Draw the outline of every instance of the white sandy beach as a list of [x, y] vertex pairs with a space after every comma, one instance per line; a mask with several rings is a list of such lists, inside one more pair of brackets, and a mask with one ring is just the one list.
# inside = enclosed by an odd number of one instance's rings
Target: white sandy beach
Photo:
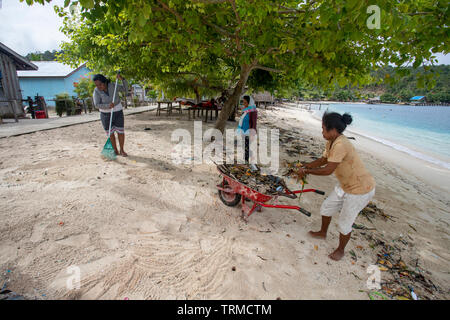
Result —
[[[193, 122], [187, 120], [187, 116], [157, 117], [153, 111], [125, 118], [127, 152], [131, 156], [107, 163], [98, 156], [105, 140], [101, 123], [95, 122], [14, 137], [0, 139], [0, 198], [2, 202], [0, 236], [0, 285], [6, 282], [9, 289], [33, 299], [284, 299], [367, 299], [367, 267], [377, 261], [376, 253], [360, 230], [354, 230], [344, 259], [336, 263], [327, 257], [337, 245], [339, 235], [335, 223], [331, 223], [329, 236], [326, 241], [308, 238], [307, 232], [320, 226], [319, 209], [324, 197], [314, 194], [304, 194], [301, 205], [313, 213], [310, 218], [293, 211], [266, 208], [261, 212], [255, 212], [246, 224], [240, 217], [240, 207], [231, 208], [223, 205], [217, 195], [216, 184], [221, 180], [214, 165], [174, 165], [171, 160], [172, 143], [169, 139], [174, 128], [185, 128], [193, 133]], [[450, 274], [449, 204], [450, 172], [355, 134], [347, 134], [356, 137], [354, 144], [378, 184], [374, 202], [387, 213], [395, 217], [395, 222], [377, 219], [370, 222], [360, 215], [356, 222], [373, 228], [387, 241], [395, 243], [401, 248], [403, 262], [411, 266], [414, 260], [439, 289], [430, 294], [417, 287], [416, 295], [448, 300]], [[320, 155], [324, 145], [320, 123], [306, 111], [287, 107], [260, 111], [258, 128], [277, 126], [289, 131], [295, 131], [307, 146], [307, 151]], [[330, 193], [337, 180], [333, 177], [308, 177], [310, 186]], [[81, 289], [68, 290], [66, 284], [69, 266], [78, 266], [81, 271]], [[283, 159], [308, 161], [313, 158], [307, 154], [289, 158], [285, 151], [288, 145], [281, 145]], [[284, 203], [298, 204], [298, 200], [280, 199]], [[289, 187], [298, 188], [293, 180], [288, 180]], [[356, 261], [347, 253], [351, 250], [356, 253]], [[213, 127], [213, 123], [203, 124], [204, 130]]]

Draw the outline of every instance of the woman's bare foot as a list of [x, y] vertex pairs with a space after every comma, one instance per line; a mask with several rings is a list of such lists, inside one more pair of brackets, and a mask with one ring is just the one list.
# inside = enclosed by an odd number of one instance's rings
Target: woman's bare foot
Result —
[[308, 231], [310, 232], [308, 233], [311, 237], [316, 238], [322, 239], [326, 239], [326, 233], [320, 231], [316, 232], [312, 231]]
[[336, 261], [342, 260], [341, 259], [344, 255], [344, 250], [336, 249], [334, 252], [329, 255], [329, 258]]
[[116, 155], [119, 155], [119, 151], [115, 149], [116, 150], [114, 150]]
[[120, 153], [121, 156], [125, 157], [129, 156], [128, 155], [126, 152], [122, 150]]

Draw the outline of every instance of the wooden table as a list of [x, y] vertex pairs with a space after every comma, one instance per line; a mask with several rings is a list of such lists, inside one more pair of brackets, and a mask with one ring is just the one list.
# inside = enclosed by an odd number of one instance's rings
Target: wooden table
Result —
[[[161, 110], [166, 110], [167, 114], [169, 114], [171, 113], [172, 105], [172, 101], [157, 101], [157, 105], [158, 105], [156, 114], [159, 116], [161, 114]], [[166, 108], [162, 108], [161, 105], [163, 104], [167, 104], [167, 106]]]
[[[157, 113], [158, 117], [161, 113], [161, 110], [166, 110], [167, 114], [170, 115], [172, 114], [172, 109], [179, 110], [180, 115], [182, 113], [182, 109], [180, 104], [174, 106], [173, 103], [173, 101], [157, 101], [157, 105], [158, 105], [157, 109]], [[167, 107], [161, 107], [161, 105], [165, 105], [163, 104], [167, 104]]]
[[215, 106], [211, 106], [213, 107], [190, 107], [188, 108], [189, 120], [191, 119], [191, 111], [193, 111], [193, 119], [195, 119], [195, 112], [197, 112], [197, 116], [200, 116], [200, 111], [201, 113], [202, 118], [205, 112], [205, 114], [204, 122], [208, 122], [208, 113], [210, 113], [210, 120], [213, 120], [213, 113], [215, 110], [215, 117], [217, 120], [218, 114], [219, 109]]

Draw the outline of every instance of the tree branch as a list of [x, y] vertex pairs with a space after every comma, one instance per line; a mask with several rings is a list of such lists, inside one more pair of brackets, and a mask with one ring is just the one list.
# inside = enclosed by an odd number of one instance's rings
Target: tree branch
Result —
[[413, 13], [406, 13], [411, 16], [420, 15], [424, 15], [435, 14], [432, 12], [417, 12]]
[[179, 20], [184, 23], [185, 22], [184, 20], [179, 13], [178, 13], [174, 10], [172, 9], [163, 2], [159, 0], [156, 1], [166, 10], [170, 12], [176, 16], [178, 20]]
[[281, 70], [272, 68], [259, 65], [256, 65], [252, 68], [255, 69], [259, 69], [264, 70], [270, 72], [280, 73], [283, 71]]
[[228, 0], [192, 0], [190, 1], [196, 3], [209, 4], [218, 4], [228, 2]]
[[242, 21], [237, 11], [236, 6], [235, 0], [229, 0], [230, 3], [232, 7], [236, 17], [238, 27], [235, 32], [235, 38], [237, 49], [240, 53], [242, 51], [239, 34], [240, 29]]
[[[213, 28], [217, 31], [223, 35], [224, 35], [231, 39], [235, 39], [235, 35], [228, 31], [218, 26], [203, 19], [203, 23]], [[243, 43], [251, 47], [255, 47], [257, 46], [253, 44], [245, 41]]]

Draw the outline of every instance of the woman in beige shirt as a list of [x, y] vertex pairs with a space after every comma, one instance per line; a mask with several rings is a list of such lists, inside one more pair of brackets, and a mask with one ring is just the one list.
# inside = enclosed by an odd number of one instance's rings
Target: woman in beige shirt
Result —
[[359, 212], [367, 205], [374, 195], [375, 191], [375, 182], [372, 176], [366, 169], [351, 143], [342, 133], [352, 121], [352, 117], [348, 114], [341, 115], [335, 112], [331, 113], [326, 112], [323, 116], [322, 121], [322, 132], [323, 136], [327, 141], [326, 147], [322, 157], [310, 163], [304, 165], [298, 172], [300, 178], [303, 178], [306, 174], [321, 175], [330, 175], [334, 172], [339, 182], [329, 196], [323, 203], [320, 210], [322, 218], [321, 230], [316, 232], [310, 231], [309, 233], [312, 237], [325, 239], [332, 216], [339, 214], [338, 221], [338, 229], [340, 233], [339, 246], [329, 257], [334, 260], [340, 260], [344, 255], [344, 250], [350, 238], [353, 224]]

